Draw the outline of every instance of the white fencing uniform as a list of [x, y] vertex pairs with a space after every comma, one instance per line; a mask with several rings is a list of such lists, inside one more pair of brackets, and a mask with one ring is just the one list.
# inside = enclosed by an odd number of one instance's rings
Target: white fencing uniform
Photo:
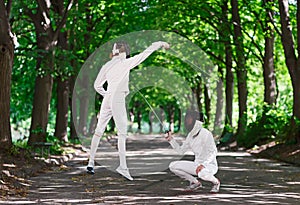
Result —
[[202, 122], [196, 121], [193, 129], [188, 135], [186, 139], [181, 146], [180, 146], [173, 137], [170, 141], [171, 146], [179, 153], [183, 155], [186, 151], [191, 150], [195, 155], [195, 161], [187, 161], [183, 160], [171, 162], [169, 166], [170, 170], [175, 174], [180, 177], [187, 180], [191, 183], [198, 183], [197, 177], [196, 170], [199, 165], [203, 165], [205, 167], [198, 173], [198, 177], [203, 180], [212, 182], [214, 184], [219, 183], [218, 179], [214, 176], [218, 170], [218, 166], [216, 158], [217, 154], [217, 149], [214, 140], [213, 136], [210, 131], [202, 127]]
[[[127, 115], [125, 102], [125, 98], [129, 91], [128, 85], [129, 79], [129, 74], [130, 70], [137, 66], [141, 63], [155, 51], [160, 48], [168, 45], [167, 43], [160, 41], [154, 43], [141, 53], [130, 58], [126, 58], [126, 52], [120, 53], [116, 56], [115, 56], [102, 67], [95, 81], [94, 86], [95, 90], [104, 97], [101, 107], [97, 125], [91, 144], [90, 157], [88, 167], [94, 167], [94, 158], [99, 144], [100, 138], [103, 134], [110, 119], [113, 117], [118, 131], [118, 146], [120, 162], [120, 167], [123, 169], [127, 169], [126, 158], [126, 146], [127, 124]], [[107, 90], [103, 89], [103, 84], [107, 81], [108, 85]]]

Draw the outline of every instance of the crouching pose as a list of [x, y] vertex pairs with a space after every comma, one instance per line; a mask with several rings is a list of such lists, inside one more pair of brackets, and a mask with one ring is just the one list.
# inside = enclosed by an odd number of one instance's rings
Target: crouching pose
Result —
[[178, 161], [174, 161], [170, 163], [169, 168], [174, 174], [190, 182], [190, 184], [187, 188], [187, 190], [195, 190], [201, 188], [202, 186], [201, 182], [197, 178], [197, 177], [202, 180], [211, 182], [213, 185], [210, 193], [215, 193], [219, 192], [220, 185], [220, 181], [214, 176], [218, 170], [218, 166], [216, 158], [217, 153], [217, 149], [214, 141], [212, 133], [205, 128], [202, 127], [203, 121], [203, 116], [200, 116], [200, 113], [193, 111], [187, 111], [185, 118], [185, 127], [189, 132], [186, 139], [181, 146], [180, 146], [172, 136], [170, 132], [165, 135], [166, 138], [174, 149], [179, 153], [183, 155], [186, 151], [190, 150], [194, 153], [195, 157], [195, 161], [188, 161], [182, 160]]
[[[118, 148], [120, 165], [116, 171], [128, 179], [133, 180], [129, 172], [126, 161], [126, 147], [127, 125], [127, 116], [125, 100], [126, 95], [128, 95], [129, 91], [128, 85], [129, 79], [129, 74], [130, 70], [137, 66], [155, 51], [161, 48], [169, 49], [169, 44], [165, 42], [160, 41], [154, 43], [141, 53], [130, 58], [126, 58], [130, 55], [128, 43], [120, 42], [114, 44], [111, 55], [112, 59], [105, 64], [101, 69], [94, 83], [95, 90], [104, 97], [101, 106], [97, 126], [91, 142], [90, 156], [87, 168], [87, 173], [94, 174], [94, 159], [100, 140], [111, 117], [113, 117], [118, 133]], [[106, 90], [102, 87], [106, 81], [107, 83], [107, 88]]]

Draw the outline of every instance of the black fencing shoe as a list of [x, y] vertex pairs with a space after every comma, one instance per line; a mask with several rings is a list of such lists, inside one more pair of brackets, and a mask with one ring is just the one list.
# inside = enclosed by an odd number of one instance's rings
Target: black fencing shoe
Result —
[[87, 167], [87, 173], [89, 174], [93, 174], [91, 175], [95, 174], [94, 169], [93, 167]]

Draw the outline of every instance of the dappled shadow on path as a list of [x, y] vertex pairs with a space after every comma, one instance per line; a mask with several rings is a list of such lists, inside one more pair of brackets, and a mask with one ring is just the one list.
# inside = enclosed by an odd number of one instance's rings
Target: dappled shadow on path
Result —
[[[220, 152], [218, 156], [219, 168], [218, 177], [222, 182], [220, 193], [216, 194], [209, 194], [211, 184], [204, 182], [204, 188], [194, 192], [183, 192], [187, 183], [170, 173], [168, 169], [160, 172], [135, 177], [135, 181], [128, 181], [121, 177], [116, 173], [110, 170], [100, 166], [96, 166], [96, 174], [92, 176], [85, 173], [85, 168], [87, 156], [84, 153], [73, 160], [67, 163], [67, 167], [60, 169], [32, 178], [32, 185], [26, 198], [11, 198], [7, 201], [2, 203], [9, 204], [17, 203], [20, 204], [155, 204], [159, 203], [166, 204], [296, 204], [299, 202], [300, 190], [300, 167], [292, 166], [288, 164], [262, 159], [255, 158], [244, 152]], [[192, 159], [192, 156], [184, 156], [188, 159]]]

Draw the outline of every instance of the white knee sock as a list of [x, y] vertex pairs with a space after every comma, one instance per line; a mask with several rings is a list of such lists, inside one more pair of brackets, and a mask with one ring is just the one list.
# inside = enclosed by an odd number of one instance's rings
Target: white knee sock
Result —
[[126, 154], [126, 135], [119, 135], [118, 138], [118, 150], [119, 154], [120, 166], [122, 169], [127, 169]]
[[98, 135], [94, 134], [91, 142], [90, 154], [88, 166], [90, 167], [94, 167], [94, 160], [96, 152], [97, 151], [100, 140], [100, 137]]

